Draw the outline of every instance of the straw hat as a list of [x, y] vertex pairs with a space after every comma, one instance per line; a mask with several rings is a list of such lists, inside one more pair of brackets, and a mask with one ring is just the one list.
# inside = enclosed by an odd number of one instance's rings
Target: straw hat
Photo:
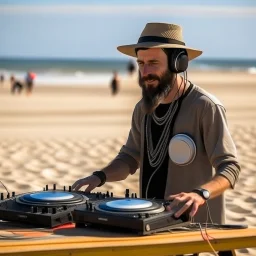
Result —
[[116, 48], [120, 51], [125, 54], [133, 57], [137, 57], [135, 51], [136, 48], [177, 48], [186, 49], [188, 55], [188, 59], [191, 60], [201, 55], [203, 51], [191, 48], [185, 45], [182, 34], [182, 28], [179, 26], [174, 24], [158, 23], [147, 23], [144, 29], [141, 34], [137, 44], [123, 45]]

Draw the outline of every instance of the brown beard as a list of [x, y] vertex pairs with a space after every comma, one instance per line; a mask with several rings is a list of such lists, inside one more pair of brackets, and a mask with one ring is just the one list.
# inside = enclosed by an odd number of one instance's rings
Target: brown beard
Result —
[[[156, 75], [152, 74], [150, 74], [142, 78], [140, 72], [139, 75], [139, 84], [142, 89], [142, 93], [144, 106], [146, 113], [150, 114], [156, 109], [159, 104], [161, 100], [165, 98], [173, 87], [174, 83], [173, 82], [175, 78], [175, 74], [170, 72], [169, 70], [166, 70], [160, 77]], [[144, 82], [148, 80], [157, 80], [159, 84], [155, 87], [151, 86], [146, 86]]]

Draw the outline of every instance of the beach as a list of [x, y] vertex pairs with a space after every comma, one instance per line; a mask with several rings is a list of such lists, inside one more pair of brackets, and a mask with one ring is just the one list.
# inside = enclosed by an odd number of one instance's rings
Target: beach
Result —
[[[86, 176], [108, 164], [116, 155], [126, 141], [130, 126], [133, 109], [136, 103], [141, 97], [141, 92], [136, 77], [123, 76], [121, 80], [120, 92], [115, 96], [111, 95], [109, 86], [94, 85], [80, 86], [57, 86], [36, 84], [32, 95], [28, 96], [24, 93], [20, 95], [11, 95], [8, 81], [0, 87], [0, 179], [10, 192], [23, 193], [41, 190], [48, 183], [50, 187], [56, 184], [58, 188], [71, 185], [78, 179]], [[226, 109], [228, 124], [237, 148], [242, 171], [234, 190], [227, 190], [227, 224], [246, 224], [252, 227], [256, 227], [256, 93], [256, 75], [243, 72], [222, 71], [194, 71], [188, 74], [189, 80], [215, 95], [224, 105]], [[108, 183], [94, 191], [111, 191], [117, 196], [124, 196], [125, 189], [130, 189], [130, 192], [138, 193], [138, 172], [121, 182]], [[238, 255], [256, 255], [256, 249], [237, 250]], [[4, 188], [0, 185], [0, 192], [5, 192]]]

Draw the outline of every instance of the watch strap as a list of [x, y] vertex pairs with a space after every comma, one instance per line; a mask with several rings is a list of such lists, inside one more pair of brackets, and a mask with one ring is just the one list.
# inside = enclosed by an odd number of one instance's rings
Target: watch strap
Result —
[[100, 183], [97, 187], [100, 187], [105, 184], [106, 180], [106, 176], [105, 172], [101, 171], [97, 171], [93, 172], [93, 175], [97, 176], [99, 178], [101, 182]]
[[195, 188], [197, 189], [193, 189], [192, 192], [196, 193], [201, 196], [204, 200], [208, 200], [209, 199], [210, 195], [210, 193], [209, 196], [209, 197], [205, 197], [204, 192], [205, 191], [209, 193], [209, 192], [208, 190], [200, 188]]

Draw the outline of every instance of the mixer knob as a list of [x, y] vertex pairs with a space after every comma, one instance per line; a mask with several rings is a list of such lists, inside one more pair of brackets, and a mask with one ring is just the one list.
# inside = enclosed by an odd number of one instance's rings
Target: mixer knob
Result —
[[31, 207], [32, 212], [35, 213], [39, 212], [39, 207], [35, 206], [32, 207], [34, 208]]
[[42, 209], [42, 213], [49, 213], [49, 208], [47, 207], [43, 207]]
[[52, 209], [52, 214], [56, 214], [57, 213], [57, 209], [58, 208], [54, 207]]
[[65, 204], [63, 207], [63, 210], [67, 210], [68, 208]]
[[110, 197], [113, 197], [113, 192], [111, 192]]
[[96, 195], [96, 199], [99, 199], [99, 192], [97, 192]]
[[63, 190], [66, 191], [66, 186], [64, 186]]
[[69, 192], [71, 192], [71, 186], [69, 186]]
[[53, 190], [56, 190], [56, 184], [53, 184]]
[[132, 192], [131, 197], [134, 198], [134, 193], [133, 194]]
[[142, 218], [142, 216], [139, 212], [138, 217], [138, 218]]
[[1, 193], [0, 200], [4, 200], [4, 195], [5, 194]]
[[129, 189], [126, 189], [125, 196], [127, 198], [129, 198]]
[[92, 212], [93, 207], [92, 203], [89, 203], [89, 210], [91, 210]]
[[137, 195], [136, 192], [134, 197], [137, 198]]
[[12, 197], [15, 197], [15, 192], [12, 192]]
[[36, 206], [31, 206], [31, 212], [33, 213], [37, 213], [38, 211], [38, 207]]
[[150, 216], [149, 213], [146, 213], [145, 216], [147, 218], [151, 217]]
[[8, 193], [7, 196], [7, 198], [10, 198], [10, 193]]
[[47, 184], [45, 190], [48, 191], [48, 186]]
[[110, 197], [109, 191], [106, 192], [106, 197]]

